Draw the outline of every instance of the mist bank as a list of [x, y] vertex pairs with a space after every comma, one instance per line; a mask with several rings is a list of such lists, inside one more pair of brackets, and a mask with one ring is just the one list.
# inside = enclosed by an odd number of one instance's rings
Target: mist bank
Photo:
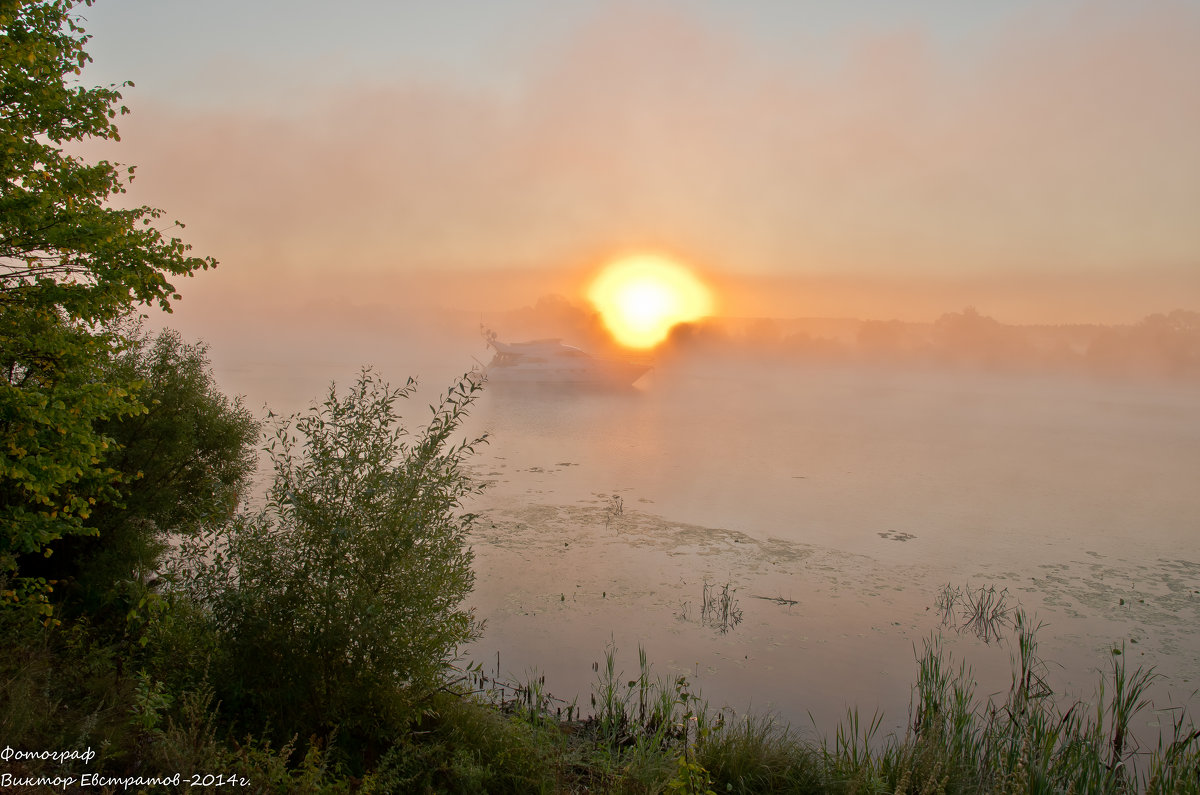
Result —
[[[659, 368], [717, 359], [732, 362], [783, 364], [849, 364], [870, 366], [981, 371], [1004, 373], [1058, 373], [1134, 379], [1200, 382], [1200, 312], [1179, 309], [1152, 313], [1130, 324], [1079, 323], [1023, 324], [1005, 322], [970, 306], [921, 321], [826, 317], [714, 317], [674, 326], [667, 339], [651, 353]], [[558, 296], [545, 296], [532, 306], [493, 315], [498, 332], [510, 339], [556, 336], [592, 350], [619, 355], [597, 312]]]
[[[1133, 272], [1113, 269], [1083, 271], [1011, 270], [1000, 273], [923, 274], [898, 267], [885, 274], [847, 268], [832, 272], [798, 262], [785, 273], [739, 273], [663, 248], [686, 265], [713, 290], [715, 316], [772, 317], [839, 317], [920, 322], [933, 320], [948, 310], [971, 306], [1012, 324], [1131, 324], [1151, 314], [1177, 308], [1200, 310], [1200, 267], [1145, 264]], [[545, 263], [513, 261], [506, 265], [468, 264], [442, 267], [397, 255], [380, 261], [339, 261], [335, 270], [308, 266], [280, 257], [222, 259], [216, 275], [179, 284], [184, 300], [175, 307], [179, 317], [217, 325], [250, 309], [269, 321], [280, 315], [339, 305], [373, 306], [380, 311], [419, 317], [435, 310], [487, 315], [532, 304], [541, 296], [557, 295], [582, 304], [588, 287], [611, 259], [612, 251], [595, 250], [583, 256]]]
[[[247, 290], [243, 279], [208, 280], [189, 290], [173, 315], [155, 317], [154, 324], [172, 326], [192, 338], [206, 341], [216, 368], [254, 368], [257, 364], [326, 366], [325, 378], [343, 377], [362, 364], [380, 366], [394, 376], [423, 375], [443, 380], [487, 361], [491, 355], [480, 333], [481, 326], [495, 331], [506, 341], [555, 337], [598, 354], [629, 355], [614, 342], [597, 311], [575, 295], [570, 277], [541, 281], [541, 287], [562, 287], [567, 294], [549, 291], [532, 301], [522, 296], [537, 295], [536, 271], [514, 271], [506, 278], [444, 273], [426, 278], [344, 278], [336, 282], [283, 280], [269, 290]], [[944, 304], [925, 313], [835, 314], [726, 313], [675, 327], [666, 341], [647, 354], [659, 369], [703, 359], [975, 370], [1008, 373], [1067, 373], [1109, 377], [1200, 382], [1200, 311], [1173, 306], [1166, 297], [1156, 308], [1143, 295], [1146, 311], [1125, 321], [1078, 320], [1075, 313], [1007, 313], [989, 308], [1003, 302]], [[725, 291], [723, 308], [752, 308], [755, 302]], [[1126, 307], [1139, 304], [1134, 290]], [[783, 305], [787, 298], [777, 293], [774, 302]]]
[[1200, 381], [1200, 313], [1184, 310], [1152, 314], [1135, 323], [1118, 325], [1087, 324], [1027, 325], [1006, 324], [969, 306], [961, 311], [945, 313], [933, 322], [812, 318], [783, 319], [761, 318], [721, 318], [675, 327], [664, 348], [664, 358], [680, 360], [697, 354], [760, 358], [782, 358], [825, 363], [850, 362], [882, 366], [908, 366], [1002, 372], [1076, 373], [1111, 377]]

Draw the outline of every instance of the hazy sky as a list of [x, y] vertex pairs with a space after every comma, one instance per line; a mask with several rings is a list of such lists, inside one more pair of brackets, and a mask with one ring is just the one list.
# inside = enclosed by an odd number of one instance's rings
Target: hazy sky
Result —
[[[223, 262], [196, 290], [319, 289], [413, 297], [418, 273], [477, 271], [510, 274], [514, 300], [534, 301], [538, 290], [569, 292], [608, 255], [628, 249], [654, 248], [681, 256], [709, 274], [722, 274], [735, 310], [807, 314], [855, 312], [922, 318], [939, 301], [965, 300], [989, 310], [987, 284], [1012, 319], [1051, 319], [1061, 298], [1065, 319], [1135, 320], [1145, 310], [1200, 306], [1200, 2], [902, 2], [501, 0], [465, 2], [101, 0], [85, 14], [95, 63], [83, 74], [88, 83], [132, 80], [121, 145], [104, 156], [140, 166], [133, 196], [185, 221], [197, 249]], [[459, 288], [463, 301], [497, 294], [484, 278]], [[889, 313], [880, 296], [909, 295]], [[445, 280], [426, 288], [447, 304]], [[1021, 295], [1038, 308], [1016, 318]]]

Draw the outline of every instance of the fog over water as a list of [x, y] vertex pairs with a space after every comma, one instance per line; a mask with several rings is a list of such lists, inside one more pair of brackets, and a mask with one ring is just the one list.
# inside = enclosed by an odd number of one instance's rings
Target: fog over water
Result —
[[[637, 645], [644, 645], [658, 674], [688, 673], [714, 707], [776, 711], [789, 721], [830, 731], [847, 706], [885, 710], [885, 729], [903, 731], [915, 668], [914, 649], [939, 630], [952, 654], [974, 664], [982, 695], [1008, 689], [1010, 645], [983, 642], [942, 623], [936, 600], [942, 586], [995, 587], [1042, 622], [1041, 645], [1055, 689], [1087, 699], [1122, 643], [1130, 664], [1154, 665], [1162, 675], [1154, 691], [1159, 706], [1190, 700], [1200, 681], [1200, 559], [1195, 541], [1200, 531], [1200, 384], [1193, 378], [1120, 377], [1062, 369], [982, 369], [963, 364], [819, 356], [810, 335], [804, 348], [669, 346], [632, 390], [593, 392], [486, 387], [464, 432], [490, 434], [471, 471], [487, 490], [467, 507], [481, 516], [475, 536], [477, 582], [471, 603], [487, 623], [483, 638], [466, 653], [512, 679], [544, 673], [547, 691], [586, 706], [595, 662], [612, 642], [627, 673], [635, 671]], [[416, 425], [453, 377], [489, 356], [469, 320], [450, 317], [421, 331], [398, 321], [386, 334], [314, 334], [302, 345], [268, 355], [264, 339], [214, 350], [218, 380], [256, 406], [293, 411], [317, 398], [333, 379], [346, 383], [361, 363], [373, 363], [393, 384], [418, 374], [423, 388], [410, 407]], [[741, 620], [723, 633], [701, 614], [706, 586], [729, 587]], [[515, 335], [543, 331], [528, 312], [494, 316]]]

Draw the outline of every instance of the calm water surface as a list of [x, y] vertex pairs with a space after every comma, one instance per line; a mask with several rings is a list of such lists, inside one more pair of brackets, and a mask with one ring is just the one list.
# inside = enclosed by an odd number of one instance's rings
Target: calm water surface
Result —
[[[625, 672], [634, 673], [640, 643], [661, 675], [687, 673], [714, 706], [775, 712], [794, 723], [829, 731], [848, 706], [884, 711], [886, 729], [903, 730], [916, 669], [914, 651], [936, 633], [954, 656], [973, 665], [981, 695], [1008, 689], [1010, 647], [943, 627], [935, 602], [941, 586], [996, 587], [1044, 624], [1039, 636], [1051, 683], [1071, 696], [1090, 698], [1116, 647], [1131, 664], [1154, 665], [1162, 675], [1154, 692], [1159, 707], [1188, 702], [1200, 682], [1200, 391], [1194, 386], [1118, 385], [1075, 379], [697, 363], [654, 371], [630, 391], [616, 393], [486, 390], [467, 429], [492, 436], [471, 467], [488, 490], [469, 507], [482, 516], [474, 542], [478, 580], [471, 602], [488, 626], [468, 655], [513, 678], [544, 674], [549, 692], [584, 705], [606, 645], [616, 645]], [[228, 374], [249, 399], [301, 406], [330, 378], [350, 375], [313, 370], [248, 368]], [[704, 587], [728, 587], [741, 620], [725, 632], [703, 620]]]

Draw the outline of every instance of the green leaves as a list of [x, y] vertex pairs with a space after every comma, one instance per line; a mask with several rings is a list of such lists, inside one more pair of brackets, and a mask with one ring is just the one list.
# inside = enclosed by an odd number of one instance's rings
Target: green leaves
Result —
[[[42, 574], [71, 583], [57, 601], [67, 616], [82, 610], [95, 621], [120, 615], [127, 600], [122, 583], [139, 582], [158, 569], [168, 535], [190, 535], [205, 527], [226, 521], [234, 514], [241, 491], [254, 467], [258, 424], [240, 402], [222, 395], [213, 380], [202, 345], [184, 343], [177, 333], [167, 330], [152, 338], [135, 329], [122, 331], [120, 347], [91, 375], [97, 383], [128, 402], [137, 396], [131, 410], [92, 418], [90, 428], [107, 442], [90, 461], [111, 475], [113, 492], [80, 511], [85, 527], [99, 534], [99, 538], [70, 538], [53, 544], [56, 554], [52, 562], [18, 561], [25, 573]], [[79, 405], [64, 407], [66, 417], [78, 420]]]
[[104, 330], [137, 305], [149, 303], [168, 311], [177, 294], [170, 279], [215, 266], [213, 259], [192, 257], [186, 244], [158, 228], [163, 213], [153, 208], [115, 209], [109, 199], [122, 193], [133, 172], [106, 161], [89, 163], [64, 151], [64, 145], [89, 139], [119, 140], [114, 120], [129, 111], [121, 102], [120, 86], [84, 88], [76, 79], [90, 58], [84, 49], [88, 39], [74, 14], [75, 0], [0, 0], [0, 415], [0, 590], [16, 599], [23, 591], [36, 588], [37, 578], [17, 572], [19, 556], [36, 554], [61, 537], [93, 533], [92, 507], [117, 500], [118, 474], [104, 463], [115, 447], [100, 424], [143, 412], [130, 384], [113, 379], [103, 366], [121, 346], [120, 335]]
[[183, 276], [215, 266], [213, 259], [188, 256], [189, 246], [153, 227], [162, 214], [149, 206], [122, 211], [106, 205], [110, 197], [125, 192], [124, 179], [133, 173], [105, 160], [91, 165], [62, 151], [62, 144], [93, 138], [120, 140], [113, 119], [128, 112], [117, 86], [85, 88], [74, 83], [79, 70], [89, 59], [83, 47], [87, 39], [72, 15], [73, 2], [8, 1], [0, 12], [0, 167], [0, 296], [61, 307], [70, 318], [99, 323], [125, 312], [132, 303], [154, 303], [167, 310], [176, 292], [165, 276]]
[[13, 306], [0, 314], [0, 367], [9, 377], [0, 381], [0, 528], [0, 577], [9, 576], [17, 569], [17, 556], [39, 552], [49, 543], [64, 536], [91, 532], [85, 523], [97, 501], [116, 499], [117, 472], [101, 463], [113, 442], [94, 427], [102, 419], [130, 414], [141, 409], [128, 391], [99, 379], [97, 349], [104, 346], [105, 339], [68, 326], [52, 313]]
[[445, 394], [427, 425], [412, 436], [401, 422], [398, 406], [415, 392], [415, 382], [394, 389], [366, 370], [345, 394], [332, 387], [325, 402], [302, 415], [277, 420], [266, 447], [275, 471], [264, 509], [242, 516], [201, 544], [191, 545], [181, 581], [197, 599], [208, 606], [234, 649], [230, 667], [262, 701], [246, 707], [289, 732], [309, 733], [339, 723], [344, 730], [365, 731], [386, 713], [393, 726], [397, 705], [388, 699], [415, 697], [434, 686], [456, 648], [477, 634], [473, 614], [458, 607], [474, 583], [467, 537], [474, 516], [461, 511], [461, 499], [477, 490], [463, 471], [464, 461], [484, 438], [452, 442], [479, 388], [465, 377]]

